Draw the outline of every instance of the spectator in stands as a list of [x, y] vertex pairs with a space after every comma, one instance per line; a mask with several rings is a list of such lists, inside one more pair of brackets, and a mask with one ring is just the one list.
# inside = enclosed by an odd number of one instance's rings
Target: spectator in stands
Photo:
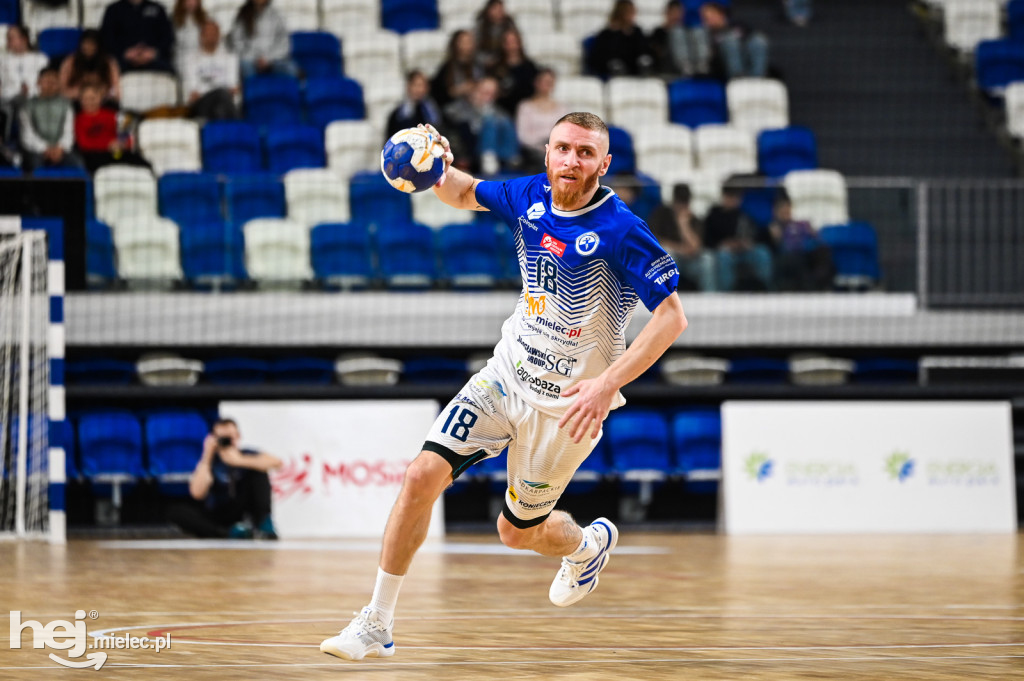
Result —
[[524, 162], [530, 170], [542, 171], [544, 167], [545, 148], [554, 124], [569, 111], [567, 107], [553, 98], [556, 79], [555, 72], [549, 68], [541, 68], [536, 77], [534, 87], [534, 95], [520, 104], [516, 113], [516, 131], [524, 157]]
[[442, 127], [442, 118], [440, 109], [430, 96], [429, 82], [423, 72], [418, 70], [412, 70], [406, 76], [406, 94], [404, 100], [390, 113], [385, 134], [389, 137], [400, 130], [412, 127], [422, 123], [432, 125], [436, 128]]
[[76, 51], [65, 58], [60, 69], [60, 80], [63, 96], [77, 101], [84, 86], [91, 85], [99, 87], [105, 101], [116, 102], [120, 97], [120, 69], [116, 60], [106, 52], [100, 40], [100, 32], [94, 29], [88, 29], [82, 32]]
[[47, 66], [40, 71], [37, 82], [38, 94], [26, 101], [19, 114], [19, 125], [21, 144], [24, 153], [23, 165], [28, 171], [39, 167], [82, 167], [82, 162], [73, 151], [74, 138], [73, 125], [74, 112], [70, 101], [60, 94], [60, 84], [57, 69]]
[[239, 95], [239, 62], [237, 56], [224, 50], [220, 44], [220, 31], [216, 22], [207, 18], [201, 29], [199, 50], [185, 55], [181, 62], [182, 89], [191, 117], [209, 120], [232, 119], [240, 117], [235, 98]]
[[536, 77], [539, 70], [536, 64], [524, 54], [521, 35], [514, 28], [505, 32], [502, 38], [501, 56], [490, 72], [499, 83], [499, 95], [498, 104], [508, 115], [514, 115], [521, 101], [533, 95]]
[[706, 30], [700, 25], [688, 28], [683, 24], [684, 10], [680, 0], [670, 0], [665, 7], [665, 16], [663, 24], [654, 30], [649, 40], [655, 61], [655, 68], [658, 73], [671, 77], [701, 75], [709, 73], [710, 47]]
[[494, 78], [484, 77], [477, 82], [469, 98], [456, 100], [445, 110], [446, 118], [453, 127], [460, 140], [463, 152], [474, 159], [473, 166], [483, 174], [492, 175], [504, 170], [508, 171], [517, 169], [521, 164], [518, 140], [511, 119], [497, 106], [498, 84]]
[[783, 8], [786, 15], [790, 22], [799, 27], [805, 27], [809, 24], [812, 13], [812, 0], [783, 0]]
[[271, 4], [271, 0], [247, 0], [239, 10], [228, 39], [229, 47], [239, 55], [242, 80], [254, 75], [274, 73], [298, 77], [299, 71], [297, 64], [290, 59], [290, 42], [288, 30], [282, 16]]
[[0, 97], [5, 107], [11, 107], [11, 111], [37, 93], [37, 82], [40, 70], [48, 64], [48, 56], [33, 49], [26, 27], [18, 25], [7, 26], [7, 37], [6, 52], [0, 55]]
[[477, 15], [476, 24], [476, 43], [480, 60], [485, 68], [493, 67], [499, 62], [502, 56], [504, 35], [510, 30], [516, 30], [516, 25], [513, 18], [506, 11], [503, 0], [489, 0]]
[[158, 71], [173, 72], [172, 55], [174, 44], [174, 30], [163, 6], [153, 0], [118, 0], [106, 7], [100, 30], [103, 46], [117, 59], [122, 71]]
[[175, 36], [175, 62], [180, 74], [182, 61], [189, 55], [198, 52], [200, 48], [200, 33], [209, 16], [204, 9], [201, 0], [176, 0], [171, 15], [171, 20]]
[[122, 163], [134, 165], [148, 165], [138, 154], [132, 151], [131, 137], [120, 130], [117, 113], [111, 109], [103, 107], [102, 91], [95, 85], [88, 85], [82, 88], [80, 99], [81, 108], [74, 121], [76, 146], [89, 172], [93, 173], [100, 167], [116, 163]]
[[478, 80], [484, 76], [484, 71], [480, 64], [476, 48], [476, 42], [471, 31], [459, 30], [454, 32], [449, 40], [446, 59], [441, 65], [431, 82], [431, 96], [443, 109], [456, 100], [469, 96]]
[[717, 290], [728, 291], [737, 290], [768, 290], [772, 283], [772, 257], [770, 249], [763, 241], [763, 237], [757, 233], [757, 228], [740, 210], [744, 191], [727, 181], [723, 186], [720, 203], [712, 206], [705, 219], [704, 241], [706, 248], [716, 252]]
[[640, 27], [635, 24], [636, 8], [631, 0], [616, 0], [605, 28], [598, 33], [592, 46], [587, 55], [587, 66], [590, 72], [602, 78], [627, 75], [645, 75], [651, 73], [653, 66], [653, 56], [650, 44]]
[[187, 533], [205, 538], [243, 538], [278, 539], [272, 519], [271, 488], [268, 472], [281, 466], [281, 460], [270, 454], [253, 449], [239, 447], [240, 433], [236, 423], [230, 419], [219, 419], [204, 441], [200, 458], [189, 480], [189, 499], [168, 509], [167, 518]]
[[687, 184], [678, 184], [673, 189], [672, 206], [659, 205], [649, 215], [647, 221], [652, 232], [662, 246], [674, 259], [680, 272], [679, 289], [713, 291], [717, 288], [715, 256], [703, 248], [703, 227], [691, 211], [691, 190]]
[[720, 79], [729, 79], [739, 77], [766, 77], [768, 69], [768, 40], [762, 33], [754, 31], [744, 24], [733, 21], [728, 8], [720, 2], [705, 2], [700, 9], [702, 21], [708, 32], [713, 48], [713, 61], [712, 70]]
[[809, 222], [794, 220], [792, 216], [792, 205], [788, 196], [782, 195], [777, 200], [774, 207], [774, 221], [768, 226], [775, 255], [776, 284], [778, 289], [799, 291], [824, 290], [830, 288], [835, 273], [830, 249], [820, 238]]

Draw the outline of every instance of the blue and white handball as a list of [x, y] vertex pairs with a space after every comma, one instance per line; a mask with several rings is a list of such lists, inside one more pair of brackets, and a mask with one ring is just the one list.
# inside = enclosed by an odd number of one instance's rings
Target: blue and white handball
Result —
[[397, 189], [407, 193], [420, 192], [431, 188], [440, 178], [444, 171], [444, 148], [439, 136], [418, 128], [408, 128], [395, 133], [385, 144], [381, 154], [381, 171], [390, 184]]

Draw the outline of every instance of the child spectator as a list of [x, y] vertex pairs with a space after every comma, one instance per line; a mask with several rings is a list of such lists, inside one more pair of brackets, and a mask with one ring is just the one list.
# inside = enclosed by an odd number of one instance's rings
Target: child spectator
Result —
[[185, 55], [181, 64], [182, 86], [190, 116], [209, 120], [238, 118], [239, 114], [235, 99], [239, 92], [239, 57], [222, 49], [220, 45], [220, 29], [214, 20], [208, 18], [201, 28], [199, 50]]
[[63, 95], [71, 100], [78, 100], [82, 87], [92, 85], [99, 88], [105, 101], [115, 101], [119, 99], [120, 70], [116, 60], [105, 51], [100, 41], [100, 31], [88, 29], [81, 34], [77, 50], [63, 60], [60, 70], [60, 82]]
[[727, 183], [723, 186], [720, 203], [712, 206], [705, 218], [704, 238], [706, 247], [716, 252], [717, 290], [730, 291], [737, 289], [748, 290], [769, 290], [772, 286], [772, 257], [769, 249], [761, 240], [756, 227], [740, 210], [744, 191]]
[[534, 86], [534, 95], [520, 104], [516, 113], [516, 132], [528, 166], [540, 173], [544, 167], [545, 146], [548, 142], [550, 133], [556, 122], [570, 110], [552, 97], [556, 80], [555, 72], [549, 68], [542, 68], [536, 76]]
[[714, 49], [714, 60], [713, 71], [722, 79], [730, 79], [738, 77], [766, 77], [768, 69], [768, 41], [762, 33], [754, 31], [746, 25], [732, 20], [728, 8], [720, 2], [705, 2], [700, 9], [702, 21], [708, 32]]
[[200, 33], [209, 16], [204, 9], [201, 0], [176, 0], [171, 16], [171, 20], [175, 36], [175, 59], [180, 74], [180, 66], [185, 58], [189, 55], [199, 51], [200, 45]]
[[71, 102], [60, 94], [60, 83], [56, 69], [48, 66], [40, 71], [37, 83], [38, 95], [28, 99], [19, 114], [21, 145], [24, 152], [23, 165], [28, 171], [39, 167], [82, 167], [82, 162], [74, 153], [73, 113]]
[[655, 61], [655, 68], [659, 73], [669, 77], [701, 75], [709, 72], [710, 50], [707, 33], [702, 25], [686, 28], [683, 23], [684, 11], [680, 0], [670, 0], [665, 7], [664, 23], [653, 31], [650, 42]]
[[650, 45], [641, 28], [635, 24], [636, 8], [631, 0], [617, 0], [609, 16], [606, 27], [597, 34], [594, 43], [587, 56], [589, 71], [602, 78], [626, 75], [645, 75], [651, 72], [653, 65], [653, 58]]
[[290, 58], [290, 45], [289, 34], [284, 19], [271, 4], [271, 0], [247, 0], [239, 10], [228, 39], [229, 45], [239, 56], [242, 80], [254, 75], [274, 73], [297, 77], [299, 72], [297, 65]]
[[516, 30], [516, 25], [513, 18], [506, 11], [503, 0], [489, 0], [477, 15], [476, 24], [476, 43], [480, 59], [486, 68], [493, 67], [501, 59], [503, 36], [510, 30]]
[[478, 80], [483, 77], [484, 72], [479, 63], [475, 40], [472, 33], [466, 30], [458, 30], [452, 34], [447, 47], [447, 55], [431, 82], [431, 96], [443, 109], [456, 100], [469, 96]]
[[514, 28], [505, 32], [502, 38], [500, 58], [493, 68], [491, 73], [499, 83], [499, 95], [498, 104], [508, 115], [513, 115], [522, 101], [533, 95], [535, 81], [538, 71], [537, 65], [524, 54], [521, 35]]
[[26, 27], [18, 25], [12, 25], [7, 27], [7, 44], [5, 53], [0, 54], [0, 97], [5, 105], [18, 105], [37, 93], [37, 82], [40, 70], [47, 65], [48, 59], [46, 55], [33, 49]]
[[111, 109], [102, 107], [102, 95], [100, 89], [93, 85], [87, 85], [81, 90], [81, 109], [75, 118], [74, 126], [76, 144], [90, 173], [94, 173], [99, 167], [115, 163], [126, 163], [134, 165], [146, 165], [142, 158], [132, 151], [130, 140], [120, 134], [117, 114]]
[[158, 71], [173, 72], [172, 57], [174, 42], [174, 32], [163, 6], [152, 0], [118, 0], [106, 7], [100, 30], [103, 45], [118, 61], [122, 71]]
[[799, 291], [826, 290], [831, 286], [834, 275], [834, 267], [830, 250], [820, 238], [809, 222], [793, 220], [792, 215], [792, 204], [787, 196], [782, 196], [775, 202], [773, 222], [768, 226], [776, 259], [776, 280], [778, 289]]
[[440, 108], [429, 95], [429, 83], [425, 75], [419, 69], [408, 72], [406, 79], [406, 95], [402, 103], [391, 112], [389, 116], [386, 131], [387, 138], [401, 130], [412, 127], [422, 123], [432, 125], [436, 128], [443, 127]]

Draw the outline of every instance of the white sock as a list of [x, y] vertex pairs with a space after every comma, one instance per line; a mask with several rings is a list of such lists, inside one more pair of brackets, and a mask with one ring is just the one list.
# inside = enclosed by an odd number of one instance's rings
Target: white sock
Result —
[[578, 547], [570, 554], [567, 557], [570, 561], [578, 563], [587, 561], [597, 555], [599, 548], [598, 542], [592, 533], [592, 528], [589, 526], [581, 528], [582, 532], [582, 538]]
[[379, 567], [372, 599], [368, 606], [382, 615], [382, 619], [386, 622], [392, 622], [400, 588], [404, 579], [403, 575], [393, 575], [386, 572]]

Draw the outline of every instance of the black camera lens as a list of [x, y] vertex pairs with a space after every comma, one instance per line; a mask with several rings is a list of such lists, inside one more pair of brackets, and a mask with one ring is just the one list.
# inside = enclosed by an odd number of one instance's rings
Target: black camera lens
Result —
[[226, 447], [232, 445], [232, 438], [228, 436], [222, 436], [217, 438], [217, 443], [219, 447]]

